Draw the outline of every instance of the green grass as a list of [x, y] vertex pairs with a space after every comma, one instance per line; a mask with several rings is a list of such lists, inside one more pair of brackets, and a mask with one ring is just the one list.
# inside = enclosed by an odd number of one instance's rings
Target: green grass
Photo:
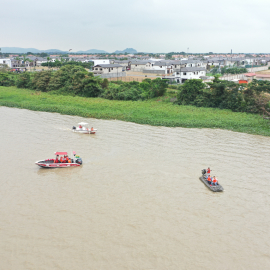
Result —
[[4, 106], [22, 108], [38, 111], [57, 112], [62, 114], [83, 116], [84, 117], [91, 117], [101, 119], [114, 119], [158, 126], [197, 128], [216, 128], [261, 135], [270, 136], [270, 122], [264, 119], [258, 115], [252, 114], [231, 112], [230, 110], [224, 110], [208, 108], [201, 108], [190, 106], [179, 106], [167, 101], [170, 97], [164, 97], [147, 101], [114, 101], [98, 98], [89, 98], [66, 96], [54, 95], [46, 93], [37, 92], [25, 89], [19, 89], [15, 87], [0, 87], [0, 105]]

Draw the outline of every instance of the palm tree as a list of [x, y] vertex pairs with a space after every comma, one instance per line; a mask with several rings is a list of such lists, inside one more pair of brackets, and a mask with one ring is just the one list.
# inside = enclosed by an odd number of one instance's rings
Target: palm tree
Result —
[[47, 57], [48, 69], [49, 67], [49, 65], [50, 57]]
[[30, 64], [29, 63], [30, 70], [31, 72], [31, 63], [34, 61], [30, 59], [28, 60]]
[[26, 61], [29, 61], [30, 63], [30, 59], [28, 58], [24, 55], [23, 58], [24, 65], [26, 68]]
[[19, 67], [21, 63], [19, 63], [23, 60], [21, 58], [17, 56], [17, 57], [14, 59], [18, 61], [18, 65]]

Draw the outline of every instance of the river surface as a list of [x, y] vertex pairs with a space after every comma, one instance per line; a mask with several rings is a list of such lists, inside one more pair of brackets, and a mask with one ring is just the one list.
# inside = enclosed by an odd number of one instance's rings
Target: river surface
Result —
[[[270, 138], [266, 137], [221, 130], [156, 127], [125, 122], [100, 120], [13, 108], [0, 107], [0, 158], [1, 162], [0, 193], [0, 270], [84, 270], [88, 269], [115, 270], [127, 269], [131, 270], [198, 269], [270, 269]], [[35, 161], [54, 157], [53, 152], [75, 150], [83, 160], [83, 166], [75, 168], [57, 169], [43, 169], [35, 165]], [[202, 168], [212, 167], [213, 172], [225, 189], [224, 193], [212, 193], [199, 179]], [[98, 130], [97, 135], [85, 135], [71, 132], [71, 127], [81, 121], [87, 122]]]

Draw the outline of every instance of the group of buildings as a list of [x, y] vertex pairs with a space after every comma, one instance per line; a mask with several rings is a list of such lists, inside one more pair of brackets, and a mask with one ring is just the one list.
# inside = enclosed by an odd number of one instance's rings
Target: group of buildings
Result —
[[100, 60], [92, 60], [94, 63], [92, 72], [96, 75], [107, 77], [110, 73], [111, 78], [123, 72], [130, 71], [145, 74], [154, 74], [159, 75], [163, 78], [178, 83], [183, 83], [187, 80], [192, 79], [202, 79], [206, 81], [210, 78], [206, 74], [215, 67], [219, 69], [223, 67], [267, 66], [270, 65], [270, 58], [248, 58], [240, 57], [236, 58], [230, 57], [210, 58], [206, 58], [196, 59], [197, 58], [189, 59], [174, 60], [156, 59], [151, 58], [143, 60], [139, 59], [119, 60], [102, 59]]
[[19, 57], [14, 55], [7, 58], [0, 58], [0, 64], [7, 64], [11, 69], [20, 70], [41, 66], [43, 63], [59, 61], [73, 61], [85, 63], [88, 62], [92, 62], [93, 66], [91, 72], [93, 72], [95, 76], [100, 76], [104, 78], [109, 78], [126, 76], [129, 71], [145, 74], [153, 74], [176, 83], [182, 83], [189, 79], [200, 79], [207, 80], [208, 78], [206, 73], [215, 67], [220, 68], [225, 67], [246, 67], [247, 65], [254, 66], [266, 66], [270, 65], [270, 56], [258, 57], [247, 57], [243, 56], [233, 57], [208, 57], [210, 56], [201, 57], [183, 58], [179, 60], [169, 60], [152, 58], [145, 56], [138, 59], [133, 57], [122, 59], [98, 59], [94, 56], [86, 55], [81, 55], [84, 57], [75, 57], [71, 55], [67, 57], [61, 57], [58, 55], [50, 55], [50, 57], [37, 57], [33, 55], [28, 55], [27, 58]]

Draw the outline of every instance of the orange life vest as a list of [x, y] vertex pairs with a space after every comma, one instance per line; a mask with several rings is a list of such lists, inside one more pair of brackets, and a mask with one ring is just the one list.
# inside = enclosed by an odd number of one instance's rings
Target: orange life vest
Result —
[[213, 183], [216, 183], [217, 181], [217, 179], [215, 177], [213, 180]]
[[207, 168], [207, 172], [209, 175], [211, 170], [209, 168], [208, 170]]
[[211, 177], [209, 176], [207, 180], [210, 182], [211, 182]]

